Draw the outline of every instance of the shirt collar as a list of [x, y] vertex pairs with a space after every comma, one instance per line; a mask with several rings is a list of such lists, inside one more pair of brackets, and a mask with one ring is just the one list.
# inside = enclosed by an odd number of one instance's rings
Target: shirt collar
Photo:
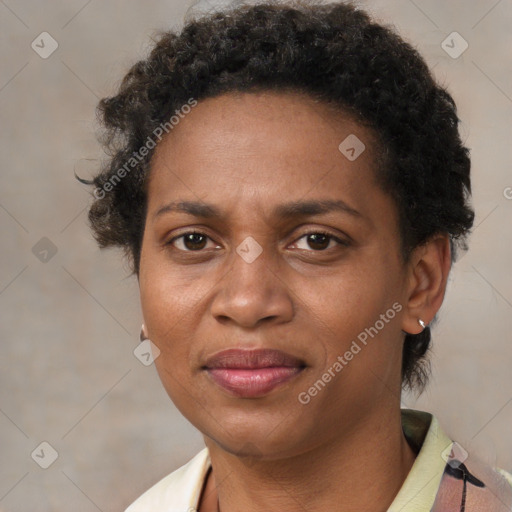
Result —
[[[402, 427], [404, 434], [417, 453], [415, 461], [401, 488], [389, 508], [388, 512], [424, 512], [432, 509], [446, 463], [441, 454], [450, 449], [452, 442], [441, 429], [436, 418], [430, 413], [408, 409], [401, 409]], [[204, 448], [186, 464], [158, 482], [131, 505], [125, 512], [182, 512], [188, 510], [196, 510], [207, 473], [211, 466], [211, 462], [208, 449]]]

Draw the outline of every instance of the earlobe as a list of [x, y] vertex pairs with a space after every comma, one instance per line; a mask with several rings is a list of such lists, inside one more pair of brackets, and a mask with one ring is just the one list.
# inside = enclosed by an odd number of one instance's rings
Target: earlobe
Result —
[[402, 324], [402, 330], [409, 334], [419, 334], [432, 320], [441, 306], [444, 298], [448, 276], [451, 264], [450, 240], [447, 234], [437, 235], [415, 250], [411, 256], [409, 270], [409, 287]]

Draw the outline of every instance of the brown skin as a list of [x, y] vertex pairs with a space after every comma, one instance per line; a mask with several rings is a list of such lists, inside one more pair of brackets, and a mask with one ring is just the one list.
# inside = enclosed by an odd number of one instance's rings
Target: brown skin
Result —
[[[444, 234], [415, 250], [406, 265], [401, 258], [397, 211], [393, 200], [376, 184], [372, 133], [348, 117], [299, 94], [266, 92], [224, 95], [201, 101], [155, 149], [148, 191], [148, 210], [142, 248], [139, 278], [143, 314], [148, 336], [162, 351], [155, 363], [167, 393], [186, 418], [202, 432], [213, 463], [199, 510], [215, 512], [218, 498], [222, 512], [352, 510], [385, 511], [394, 499], [416, 457], [402, 433], [400, 416], [401, 354], [405, 332], [420, 333], [418, 318], [431, 322], [443, 300], [450, 264], [449, 240]], [[260, 398], [236, 398], [215, 384], [202, 367], [209, 356], [227, 348], [275, 348], [301, 358], [307, 366], [299, 375]], [[403, 308], [306, 406], [299, 402], [298, 394], [308, 390], [365, 329], [373, 325], [397, 301]], [[341, 199], [361, 215], [335, 212], [284, 219], [272, 217], [273, 207], [290, 200]], [[201, 218], [180, 212], [155, 213], [177, 199], [209, 203], [221, 208], [224, 218]], [[353, 132], [366, 144], [366, 150], [352, 163], [341, 154], [337, 145]], [[235, 250], [250, 235], [264, 250], [251, 264], [242, 259]], [[327, 231], [349, 245], [327, 238], [322, 246], [304, 234]], [[208, 237], [191, 242], [177, 237], [193, 229]]]

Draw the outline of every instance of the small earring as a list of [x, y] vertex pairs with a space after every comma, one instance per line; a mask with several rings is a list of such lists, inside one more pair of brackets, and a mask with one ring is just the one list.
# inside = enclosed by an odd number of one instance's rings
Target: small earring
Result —
[[140, 336], [140, 342], [141, 342], [147, 339], [147, 337], [145, 333], [145, 327], [144, 322], [141, 327]]
[[425, 323], [422, 319], [418, 319], [418, 322], [423, 329], [427, 328], [426, 327], [426, 324]]

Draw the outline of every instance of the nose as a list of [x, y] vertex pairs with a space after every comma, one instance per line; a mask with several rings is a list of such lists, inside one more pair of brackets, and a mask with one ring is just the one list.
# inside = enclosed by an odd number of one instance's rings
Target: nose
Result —
[[254, 250], [254, 246], [240, 244], [238, 252], [233, 252], [227, 271], [211, 304], [211, 312], [214, 318], [223, 323], [231, 322], [241, 327], [248, 328], [253, 328], [262, 323], [284, 323], [290, 321], [294, 313], [292, 292], [283, 275], [279, 271], [279, 266], [276, 258], [271, 257], [269, 249], [265, 249], [256, 257], [246, 257], [247, 250], [244, 254], [244, 249]]

